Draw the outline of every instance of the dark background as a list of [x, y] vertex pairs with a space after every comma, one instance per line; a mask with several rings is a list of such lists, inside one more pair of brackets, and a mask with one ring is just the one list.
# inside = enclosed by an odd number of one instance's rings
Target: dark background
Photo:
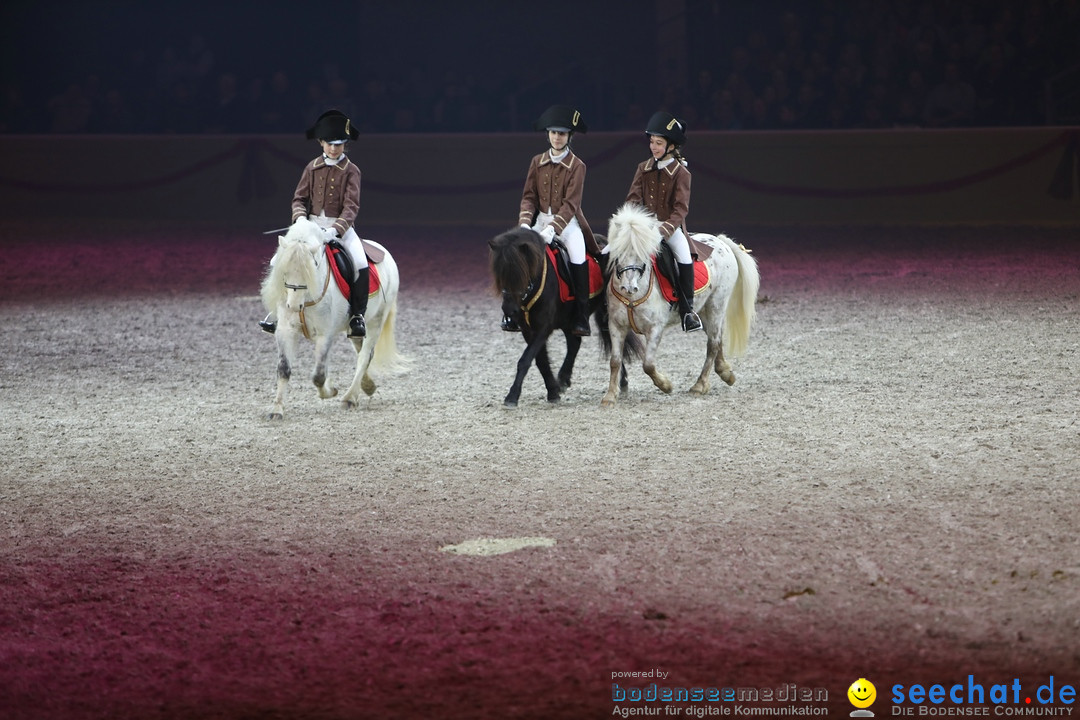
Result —
[[[1067, 124], [1079, 116], [1080, 4], [1077, 0], [798, 1], [648, 0], [567, 4], [333, 0], [321, 2], [35, 2], [15, 1], [0, 10], [3, 96], [0, 133], [302, 133], [326, 107], [345, 109], [365, 132], [522, 132], [549, 103], [578, 105], [593, 131], [639, 129], [654, 109], [665, 108], [684, 118], [691, 130], [911, 127], [916, 126], [1017, 126]], [[945, 120], [927, 108], [950, 63], [976, 96], [970, 112]]]

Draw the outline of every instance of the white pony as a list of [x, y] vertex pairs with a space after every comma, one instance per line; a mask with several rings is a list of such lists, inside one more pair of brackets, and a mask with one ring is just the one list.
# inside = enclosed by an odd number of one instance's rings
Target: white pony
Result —
[[[292, 370], [296, 363], [300, 337], [310, 338], [315, 342], [315, 366], [312, 378], [321, 398], [335, 397], [338, 391], [327, 381], [327, 358], [335, 337], [348, 330], [349, 303], [332, 276], [323, 234], [317, 224], [303, 217], [289, 228], [285, 236], [280, 236], [277, 253], [262, 283], [261, 296], [266, 309], [277, 316], [276, 340], [279, 352], [277, 392], [270, 419], [278, 420], [284, 417], [284, 401]], [[394, 334], [399, 284], [398, 268], [390, 253], [376, 243], [365, 241], [386, 254], [381, 261], [373, 264], [372, 284], [377, 271], [379, 285], [376, 293], [370, 297], [366, 315], [367, 337], [350, 339], [357, 354], [355, 373], [341, 404], [348, 410], [358, 406], [360, 390], [370, 396], [377, 389], [368, 370], [396, 373], [407, 369], [410, 360], [398, 353]]]
[[[652, 259], [660, 248], [659, 222], [655, 215], [638, 205], [627, 203], [612, 216], [609, 224], [608, 247], [611, 276], [606, 288], [612, 344], [609, 387], [601, 405], [608, 407], [614, 406], [622, 360], [622, 346], [629, 331], [639, 333], [645, 337], [643, 368], [658, 388], [669, 394], [672, 389], [671, 381], [655, 367], [657, 350], [666, 326], [679, 323], [680, 313], [660, 292]], [[724, 355], [740, 356], [747, 348], [760, 281], [756, 262], [745, 249], [727, 237], [695, 233], [693, 238], [712, 247], [713, 251], [704, 262], [710, 273], [709, 284], [695, 294], [695, 303], [708, 338], [706, 359], [700, 375], [689, 392], [704, 395], [710, 390], [709, 375], [711, 368], [730, 386], [735, 382], [735, 376]]]

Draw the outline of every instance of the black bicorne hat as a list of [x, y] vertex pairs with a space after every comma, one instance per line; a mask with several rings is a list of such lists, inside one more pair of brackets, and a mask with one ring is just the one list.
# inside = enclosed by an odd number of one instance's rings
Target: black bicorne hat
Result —
[[653, 114], [649, 120], [645, 132], [649, 135], [660, 135], [676, 145], [682, 146], [686, 141], [685, 124], [669, 113], [662, 111], [658, 111]]
[[553, 105], [543, 112], [533, 125], [536, 130], [554, 130], [564, 132], [578, 132], [583, 133], [587, 132], [587, 126], [582, 119], [580, 112], [571, 106], [561, 105]]
[[325, 112], [318, 118], [313, 126], [306, 131], [306, 138], [311, 139], [324, 140], [328, 142], [341, 142], [358, 139], [359, 133], [351, 124], [350, 120], [342, 111], [332, 109]]

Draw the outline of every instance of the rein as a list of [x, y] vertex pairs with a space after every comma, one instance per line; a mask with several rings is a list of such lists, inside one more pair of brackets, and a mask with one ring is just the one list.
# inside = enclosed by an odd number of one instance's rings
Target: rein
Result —
[[538, 287], [530, 299], [527, 299], [530, 291], [536, 283], [532, 281], [522, 294], [521, 298], [519, 302], [519, 306], [523, 311], [525, 324], [530, 326], [530, 319], [529, 314], [531, 309], [538, 301], [542, 295], [546, 285], [547, 269], [549, 263], [546, 255], [543, 260], [542, 269]]
[[617, 277], [621, 277], [625, 272], [635, 271], [642, 275], [646, 273], [646, 264], [639, 265], [629, 265], [621, 267], [617, 267], [609, 282], [611, 293], [626, 308], [629, 325], [636, 334], [643, 334], [636, 325], [634, 312], [635, 308], [647, 301], [651, 295], [654, 287], [654, 273], [649, 273], [649, 282], [646, 292], [641, 298], [634, 300], [620, 293], [615, 283]]
[[[319, 303], [325, 296], [327, 292], [331, 273], [327, 267], [322, 291], [318, 298], [304, 302], [299, 311], [300, 326], [305, 339], [311, 339], [310, 333], [306, 323], [305, 314], [305, 309], [313, 306]], [[308, 289], [306, 285], [293, 285], [288, 283], [284, 283], [286, 288], [295, 291]], [[315, 261], [316, 268], [318, 268], [318, 260]]]

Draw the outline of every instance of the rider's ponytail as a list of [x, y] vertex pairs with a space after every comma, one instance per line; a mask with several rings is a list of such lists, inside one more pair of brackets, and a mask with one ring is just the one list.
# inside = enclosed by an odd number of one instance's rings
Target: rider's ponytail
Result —
[[688, 163], [681, 151], [680, 146], [673, 146], [671, 153], [673, 157], [685, 167], [688, 166]]

